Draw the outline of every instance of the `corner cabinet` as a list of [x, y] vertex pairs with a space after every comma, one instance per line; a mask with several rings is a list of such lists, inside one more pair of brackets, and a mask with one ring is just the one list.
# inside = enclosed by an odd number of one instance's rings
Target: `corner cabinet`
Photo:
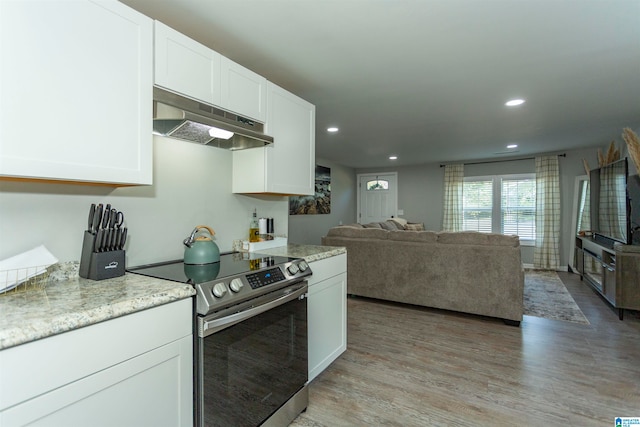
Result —
[[156, 20], [154, 46], [155, 55], [154, 70], [154, 84], [171, 91], [257, 121], [264, 123], [266, 119], [266, 102], [267, 80], [263, 77], [179, 32]]
[[347, 278], [347, 254], [342, 254], [309, 263], [313, 273], [309, 281], [308, 302], [308, 363], [309, 367], [308, 378], [310, 382], [324, 370], [346, 350], [347, 342], [347, 310], [346, 306]]
[[0, 351], [0, 426], [9, 427], [28, 425], [71, 426], [150, 426], [185, 427], [193, 425], [193, 373], [192, 302], [190, 298]]
[[115, 184], [152, 184], [152, 128], [153, 20], [115, 0], [88, 1], [56, 1], [0, 1], [0, 54], [2, 58], [2, 71], [0, 75], [0, 178], [9, 178], [74, 181]]
[[268, 147], [233, 151], [233, 170], [232, 193], [264, 193], [288, 195], [313, 195], [315, 191], [315, 106], [301, 98], [268, 81], [267, 84], [267, 112], [266, 133], [274, 137], [274, 143]]

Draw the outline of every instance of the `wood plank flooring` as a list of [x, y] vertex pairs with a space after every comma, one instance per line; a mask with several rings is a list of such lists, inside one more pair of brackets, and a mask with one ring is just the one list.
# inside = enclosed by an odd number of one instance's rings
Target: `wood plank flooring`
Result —
[[310, 403], [307, 411], [299, 416], [292, 427], [392, 426], [613, 426], [616, 416], [640, 417], [640, 318], [636, 312], [625, 312], [625, 321], [619, 321], [616, 312], [574, 274], [558, 273], [591, 325], [585, 325], [526, 316], [519, 328], [504, 325], [500, 320], [358, 298], [348, 298], [348, 350], [310, 384]]

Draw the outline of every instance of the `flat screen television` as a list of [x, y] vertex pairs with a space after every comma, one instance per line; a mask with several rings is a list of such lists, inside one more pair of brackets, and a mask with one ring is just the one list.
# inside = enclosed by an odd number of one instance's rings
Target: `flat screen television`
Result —
[[602, 236], [608, 239], [625, 244], [631, 242], [631, 207], [627, 189], [628, 179], [628, 167], [627, 158], [620, 160], [590, 171], [590, 191], [591, 227], [596, 236]]

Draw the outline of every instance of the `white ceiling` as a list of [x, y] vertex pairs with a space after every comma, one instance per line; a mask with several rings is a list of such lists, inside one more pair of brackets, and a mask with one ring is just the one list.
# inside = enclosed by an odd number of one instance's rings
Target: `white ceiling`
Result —
[[[622, 147], [621, 131], [625, 126], [640, 130], [640, 0], [185, 0], [120, 0], [138, 10], [182, 32], [316, 105], [316, 156], [355, 168], [492, 158], [498, 156], [520, 156], [584, 147], [605, 146], [613, 139]], [[503, 102], [519, 96], [528, 101], [520, 107], [506, 108]], [[509, 143], [519, 144], [518, 152], [501, 154]], [[326, 127], [335, 125], [341, 129], [337, 134], [327, 134]], [[399, 157], [394, 163], [387, 158], [393, 153]]]

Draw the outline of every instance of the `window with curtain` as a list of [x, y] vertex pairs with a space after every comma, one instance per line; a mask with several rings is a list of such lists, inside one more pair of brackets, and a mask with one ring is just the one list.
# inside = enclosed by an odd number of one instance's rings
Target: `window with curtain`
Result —
[[464, 179], [463, 196], [463, 229], [482, 232], [515, 235], [519, 236], [523, 244], [528, 243], [532, 245], [535, 240], [536, 191], [535, 174], [527, 174], [523, 175], [506, 175], [482, 177], [468, 177]]

